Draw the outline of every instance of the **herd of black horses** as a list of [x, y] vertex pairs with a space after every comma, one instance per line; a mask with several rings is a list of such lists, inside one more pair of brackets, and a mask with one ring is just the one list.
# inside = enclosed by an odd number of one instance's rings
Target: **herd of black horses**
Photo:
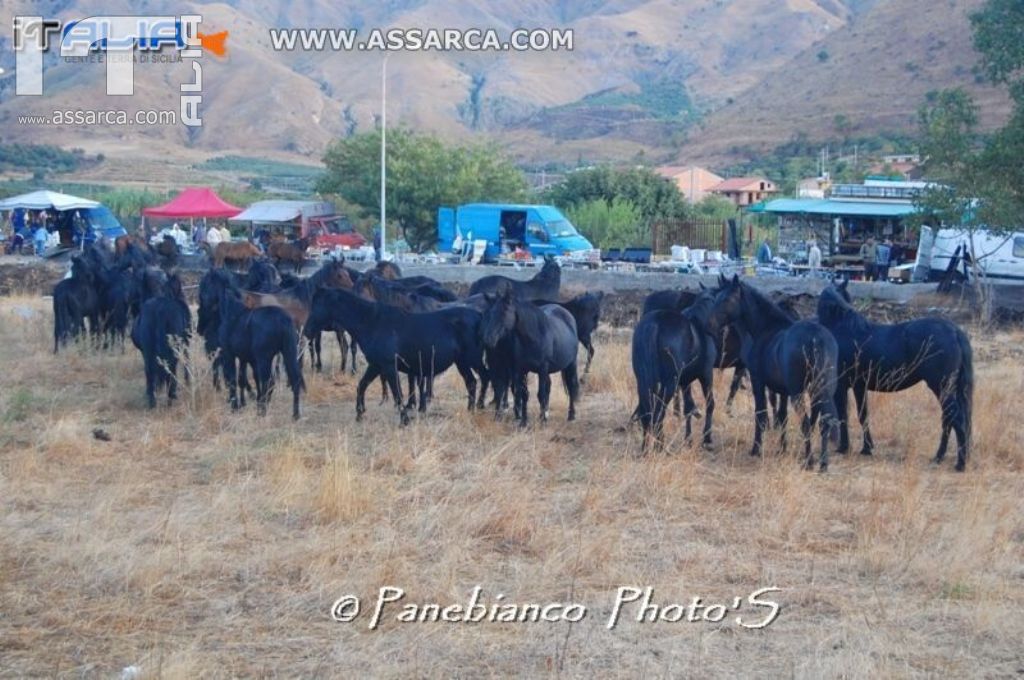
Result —
[[[355, 395], [357, 420], [365, 413], [365, 391], [377, 378], [393, 400], [403, 425], [416, 405], [424, 413], [433, 395], [434, 378], [454, 365], [464, 382], [469, 409], [483, 408], [490, 388], [497, 416], [507, 409], [511, 391], [513, 412], [520, 425], [527, 425], [528, 374], [537, 373], [541, 419], [547, 420], [552, 374], [559, 372], [569, 399], [568, 419], [574, 420], [579, 396], [578, 346], [587, 348], [586, 374], [594, 354], [592, 337], [600, 319], [603, 294], [591, 292], [560, 302], [561, 269], [550, 258], [533, 278], [524, 282], [496, 274], [477, 279], [462, 299], [428, 276], [403, 276], [396, 264], [383, 262], [363, 273], [332, 259], [307, 278], [281, 274], [268, 260], [255, 260], [245, 273], [212, 266], [199, 281], [197, 331], [212, 362], [214, 386], [226, 386], [231, 407], [238, 409], [254, 394], [259, 414], [264, 414], [282, 367], [291, 390], [293, 418], [299, 418], [303, 382], [300, 341], [305, 338], [312, 368], [322, 370], [320, 335], [333, 331], [341, 348], [342, 368], [355, 373], [357, 348], [367, 363]], [[973, 376], [971, 347], [965, 332], [946, 319], [926, 318], [893, 325], [872, 323], [852, 306], [846, 281], [827, 286], [819, 298], [816, 319], [802, 319], [737, 276], [696, 292], [669, 289], [648, 295], [632, 339], [632, 363], [639, 401], [632, 418], [643, 428], [643, 448], [663, 444], [663, 421], [672, 402], [690, 437], [692, 418], [699, 415], [689, 387], [698, 382], [704, 395], [703, 443], [711, 444], [714, 409], [713, 370], [734, 368], [729, 403], [748, 374], [755, 404], [752, 455], [760, 456], [770, 407], [784, 447], [789, 400], [801, 408], [805, 466], [812, 467], [811, 434], [820, 425], [820, 469], [827, 470], [829, 443], [838, 436], [838, 453], [849, 450], [848, 393], [853, 390], [863, 434], [862, 454], [871, 454], [874, 445], [868, 425], [867, 391], [897, 392], [924, 381], [941, 404], [941, 435], [935, 461], [944, 459], [951, 431], [957, 436], [957, 471], [964, 471], [970, 446]], [[189, 381], [188, 349], [193, 331], [192, 315], [178, 272], [159, 266], [144, 244], [125, 239], [113, 249], [96, 244], [73, 258], [70, 274], [53, 289], [54, 352], [71, 338], [88, 333], [95, 344], [123, 347], [127, 335], [143, 355], [148, 405], [155, 408], [157, 390], [166, 388], [169, 401], [176, 399], [178, 364]], [[407, 377], [408, 399], [404, 401], [400, 376]]]

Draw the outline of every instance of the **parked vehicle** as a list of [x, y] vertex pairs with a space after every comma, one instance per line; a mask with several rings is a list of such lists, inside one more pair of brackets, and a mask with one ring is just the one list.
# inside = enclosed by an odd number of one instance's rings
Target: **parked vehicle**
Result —
[[229, 219], [234, 222], [249, 222], [253, 235], [264, 230], [270, 234], [280, 234], [290, 239], [308, 238], [311, 248], [327, 250], [339, 246], [353, 248], [359, 248], [366, 244], [366, 239], [353, 226], [346, 216], [336, 214], [333, 203], [320, 201], [280, 200], [267, 200], [254, 203], [241, 213]]
[[973, 232], [973, 249], [971, 232], [963, 229], [935, 229], [925, 226], [921, 230], [917, 259], [915, 263], [915, 280], [939, 281], [945, 277], [954, 259], [957, 276], [962, 279], [966, 270], [969, 276], [973, 270], [970, 266], [964, 267], [964, 260], [970, 261], [972, 251], [976, 254], [978, 267], [989, 281], [997, 284], [1024, 285], [1024, 232], [1018, 231], [999, 233], [979, 229]]
[[476, 203], [455, 207], [441, 207], [438, 212], [438, 238], [440, 252], [453, 252], [456, 241], [483, 240], [487, 242], [483, 260], [495, 261], [501, 252], [512, 253], [518, 248], [535, 257], [551, 256], [572, 256], [594, 252], [593, 246], [556, 207], [545, 205], [496, 204]]

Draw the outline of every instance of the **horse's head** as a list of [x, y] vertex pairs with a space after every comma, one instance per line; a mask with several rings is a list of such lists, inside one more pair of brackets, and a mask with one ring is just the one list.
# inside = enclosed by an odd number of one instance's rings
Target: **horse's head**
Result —
[[373, 270], [364, 273], [353, 286], [353, 293], [363, 298], [374, 302], [378, 301], [374, 284], [379, 275]]
[[375, 266], [375, 270], [383, 279], [394, 280], [402, 278], [402, 273], [398, 265], [389, 261], [380, 261]]
[[714, 302], [709, 319], [712, 324], [723, 326], [741, 319], [746, 299], [745, 285], [735, 273], [731, 280], [720, 274], [718, 290], [712, 291]]
[[848, 290], [849, 282], [849, 278], [845, 278], [833, 282], [833, 288], [845, 302], [852, 304], [852, 298]]
[[511, 286], [503, 285], [498, 287], [496, 293], [485, 293], [486, 305], [480, 325], [482, 338], [487, 347], [494, 348], [509, 333], [515, 328], [517, 315], [516, 310], [516, 301]]
[[831, 326], [841, 321], [851, 314], [857, 314], [847, 299], [850, 294], [843, 288], [836, 286], [829, 286], [822, 291], [817, 308], [817, 314], [820, 322], [827, 326]]

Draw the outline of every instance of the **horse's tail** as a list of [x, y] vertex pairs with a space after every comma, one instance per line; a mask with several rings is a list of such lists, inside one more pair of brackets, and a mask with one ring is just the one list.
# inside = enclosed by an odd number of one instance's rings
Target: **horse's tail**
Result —
[[658, 367], [658, 329], [656, 323], [640, 321], [634, 332], [632, 344], [632, 365], [637, 385], [638, 405], [633, 415], [633, 420], [639, 420], [645, 432], [650, 428], [654, 421], [654, 412], [659, 407], [656, 403], [660, 378]]
[[[830, 331], [824, 329], [824, 334], [815, 335], [812, 340], [812, 363], [814, 380], [817, 384], [817, 394], [812, 395], [812, 400], [817, 402], [820, 410], [820, 416], [828, 426], [829, 437], [835, 439], [839, 432], [839, 413], [835, 403], [838, 379], [838, 351]], [[831, 343], [826, 342], [831, 339]]]
[[59, 289], [54, 292], [53, 299], [54, 327], [54, 354], [58, 352], [59, 345], [67, 340], [68, 336], [74, 332], [74, 321], [73, 314], [70, 308], [70, 296], [66, 290]]
[[157, 315], [155, 321], [155, 335], [153, 339], [155, 352], [149, 352], [155, 365], [151, 365], [155, 372], [155, 387], [160, 388], [176, 378], [171, 369], [175, 365], [176, 357], [171, 338], [177, 335], [171, 314], [164, 313]]
[[962, 414], [968, 452], [970, 447], [972, 423], [972, 409], [974, 381], [972, 348], [969, 339], [964, 331], [958, 328], [956, 334], [961, 353], [961, 365], [957, 375], [956, 388], [956, 397], [958, 406]]
[[306, 389], [298, 357], [298, 349], [299, 339], [293, 325], [289, 324], [282, 350], [282, 358], [289, 383], [294, 391], [303, 391]]

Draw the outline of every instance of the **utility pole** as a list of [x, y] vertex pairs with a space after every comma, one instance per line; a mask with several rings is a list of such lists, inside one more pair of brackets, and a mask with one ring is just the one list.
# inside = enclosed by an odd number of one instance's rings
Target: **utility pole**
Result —
[[386, 76], [387, 54], [385, 53], [382, 66], [382, 75], [381, 79], [382, 89], [381, 120], [381, 142], [380, 157], [381, 163], [380, 186], [380, 256], [382, 261], [387, 259], [386, 254]]

